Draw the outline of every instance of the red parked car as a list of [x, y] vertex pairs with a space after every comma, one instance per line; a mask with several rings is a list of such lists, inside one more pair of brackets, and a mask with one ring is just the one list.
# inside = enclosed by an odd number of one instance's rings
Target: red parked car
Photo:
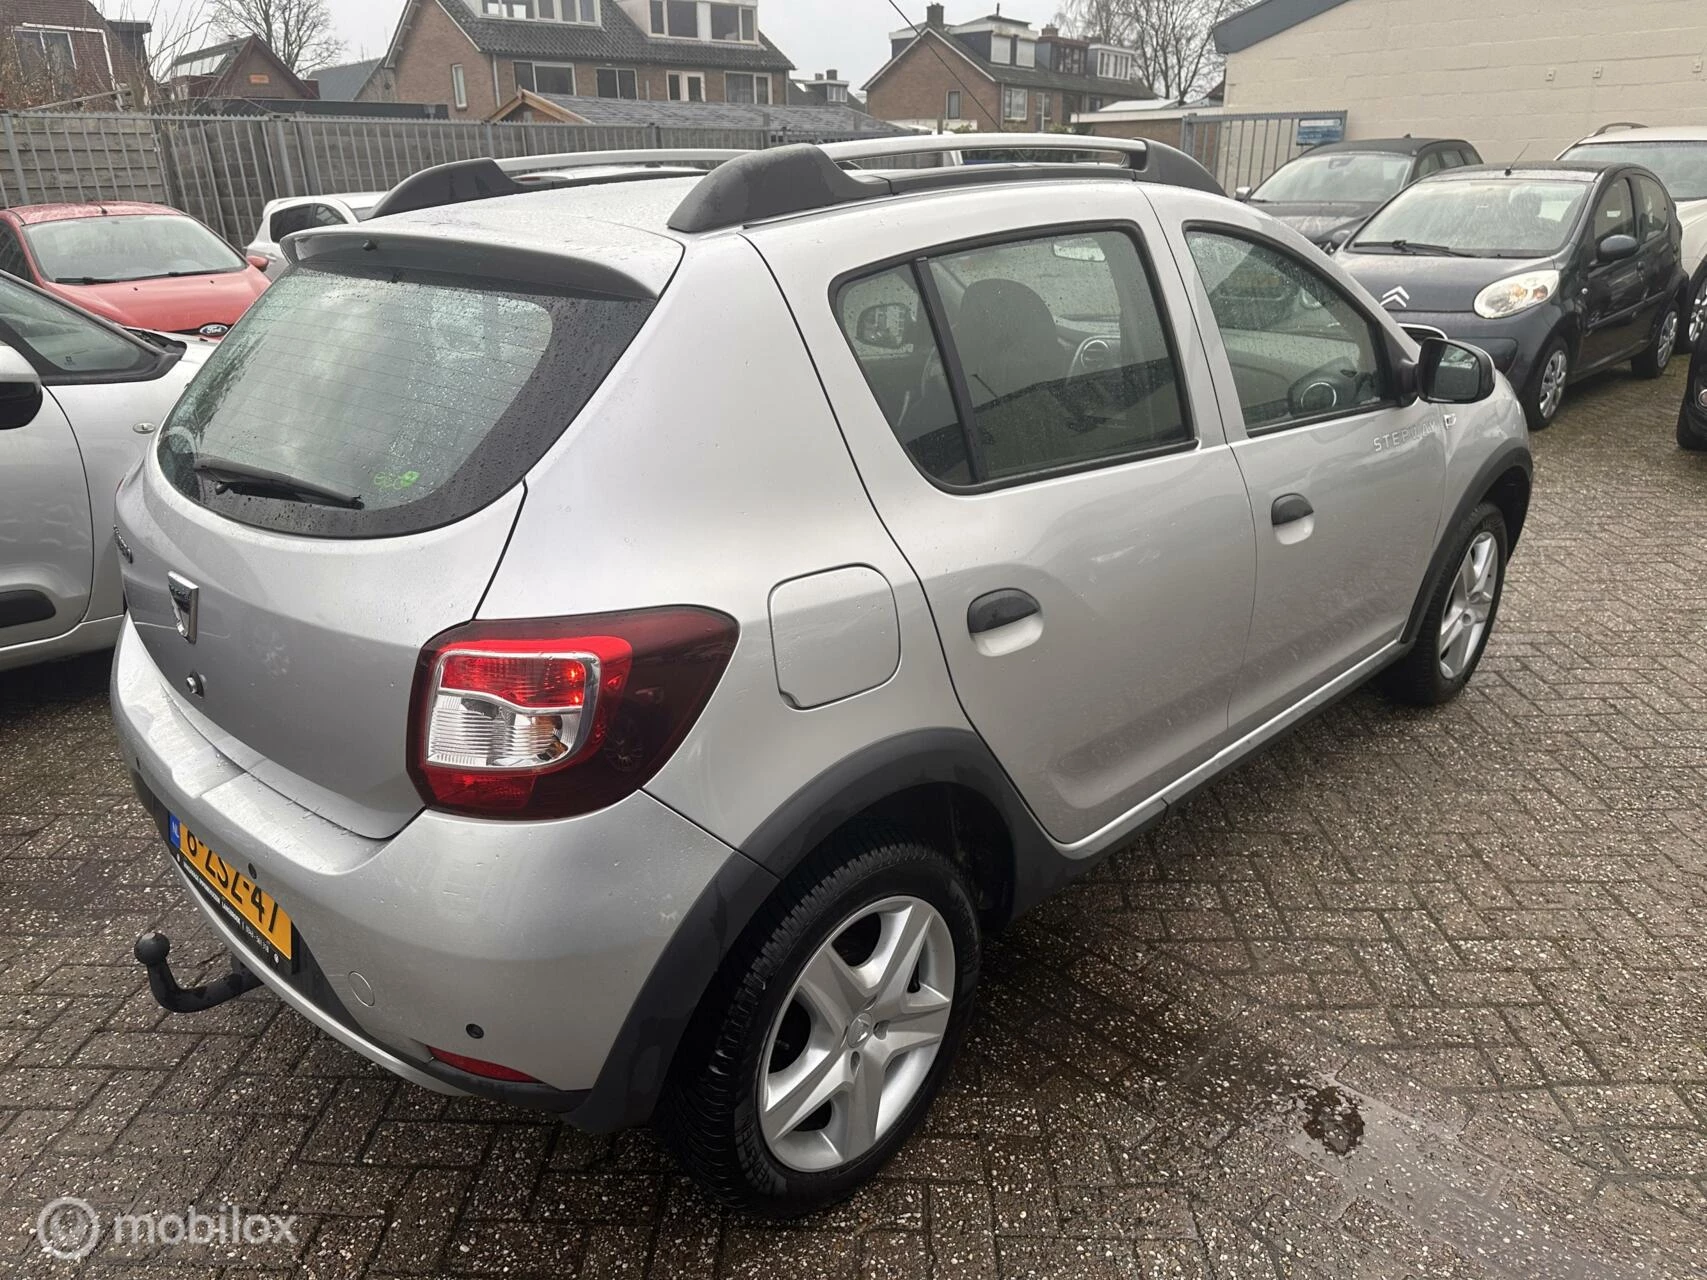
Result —
[[32, 283], [84, 309], [126, 327], [221, 338], [267, 288], [268, 277], [196, 218], [165, 206], [134, 202], [38, 204], [0, 210], [0, 270]]

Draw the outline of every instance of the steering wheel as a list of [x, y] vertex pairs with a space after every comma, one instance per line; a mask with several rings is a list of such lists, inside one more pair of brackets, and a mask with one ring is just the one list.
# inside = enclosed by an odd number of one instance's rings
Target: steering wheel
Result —
[[1294, 382], [1289, 389], [1287, 399], [1289, 414], [1295, 418], [1318, 417], [1357, 403], [1365, 388], [1375, 389], [1375, 375], [1334, 361], [1321, 366]]

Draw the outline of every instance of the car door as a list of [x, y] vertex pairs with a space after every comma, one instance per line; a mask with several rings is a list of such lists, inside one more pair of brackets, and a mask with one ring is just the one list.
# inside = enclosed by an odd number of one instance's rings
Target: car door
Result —
[[158, 420], [169, 410], [183, 379], [160, 376], [178, 361], [22, 283], [0, 276], [0, 341], [35, 368], [45, 387], [41, 409], [29, 425], [0, 433], [0, 596], [15, 592], [30, 596], [32, 621], [0, 629], [0, 647], [51, 638], [71, 629], [85, 618], [112, 616], [120, 611], [120, 587], [110, 548], [111, 508], [118, 479], [146, 446], [146, 438], [131, 430], [140, 416]]
[[1607, 182], [1596, 199], [1588, 230], [1588, 241], [1580, 250], [1588, 263], [1583, 290], [1583, 336], [1578, 368], [1585, 369], [1621, 360], [1646, 343], [1648, 335], [1640, 326], [1647, 289], [1641, 253], [1618, 261], [1602, 261], [1598, 247], [1611, 235], [1636, 236], [1637, 229], [1633, 191], [1627, 178], [1620, 176]]
[[[924, 587], [960, 704], [1048, 832], [1060, 843], [1093, 842], [1159, 807], [1158, 793], [1225, 745], [1227, 703], [1240, 668], [1254, 591], [1253, 529], [1240, 475], [1223, 436], [1202, 352], [1175, 329], [1190, 309], [1145, 195], [1129, 183], [1075, 191], [1076, 224], [1059, 226], [1059, 207], [1031, 192], [983, 192], [916, 205], [906, 218], [871, 218], [876, 234], [828, 236], [811, 222], [751, 231], [795, 311], [870, 497]], [[898, 360], [912, 359], [917, 379], [897, 392]]]
[[[93, 545], [89, 497], [77, 444], [66, 416], [51, 394], [46, 391], [32, 420], [0, 431], [0, 650], [60, 636], [76, 625], [86, 613], [93, 565]], [[28, 359], [26, 354], [11, 347], [0, 333], [0, 360]]]
[[1643, 173], [1633, 173], [1628, 176], [1634, 192], [1640, 263], [1643, 271], [1644, 295], [1641, 312], [1636, 321], [1637, 336], [1653, 335], [1668, 310], [1675, 312], [1681, 305], [1679, 291], [1684, 281], [1681, 262], [1681, 229], [1676, 218], [1674, 205], [1662, 184], [1655, 178]]
[[1445, 450], [1441, 413], [1425, 403], [1398, 404], [1385, 328], [1346, 287], [1295, 250], [1248, 228], [1197, 223], [1181, 233], [1186, 258], [1195, 268], [1200, 322], [1222, 376], [1223, 400], [1243, 421], [1231, 445], [1248, 489], [1257, 535], [1257, 592], [1247, 656], [1229, 714], [1235, 733], [1260, 725], [1343, 674], [1375, 660], [1399, 638], [1420, 588], [1436, 541], [1444, 498]]

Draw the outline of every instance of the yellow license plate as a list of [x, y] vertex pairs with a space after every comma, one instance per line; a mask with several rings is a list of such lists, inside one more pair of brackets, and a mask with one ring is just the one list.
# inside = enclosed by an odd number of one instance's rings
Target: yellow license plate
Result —
[[178, 855], [219, 900], [233, 910], [255, 938], [287, 961], [293, 958], [293, 929], [290, 917], [277, 902], [188, 830], [175, 815], [168, 815], [168, 838]]

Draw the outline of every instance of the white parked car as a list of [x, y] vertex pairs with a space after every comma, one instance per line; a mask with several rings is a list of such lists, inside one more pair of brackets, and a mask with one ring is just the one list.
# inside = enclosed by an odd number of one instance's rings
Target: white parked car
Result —
[[334, 227], [354, 224], [366, 220], [385, 192], [363, 192], [330, 196], [296, 197], [275, 200], [265, 205], [259, 229], [245, 252], [267, 258], [269, 264], [265, 270], [268, 278], [277, 278], [287, 265], [280, 245], [285, 237], [296, 232], [318, 227]]
[[1688, 343], [1691, 348], [1707, 329], [1707, 126], [1656, 128], [1610, 124], [1597, 133], [1567, 149], [1559, 159], [1603, 163], [1633, 163], [1647, 167], [1662, 180], [1676, 204], [1683, 231], [1683, 265], [1690, 278]]
[[155, 440], [154, 425], [162, 422], [216, 343], [124, 330], [11, 277], [0, 275], [0, 671], [112, 646], [118, 635], [124, 610], [114, 523], [114, 494], [122, 477]]

